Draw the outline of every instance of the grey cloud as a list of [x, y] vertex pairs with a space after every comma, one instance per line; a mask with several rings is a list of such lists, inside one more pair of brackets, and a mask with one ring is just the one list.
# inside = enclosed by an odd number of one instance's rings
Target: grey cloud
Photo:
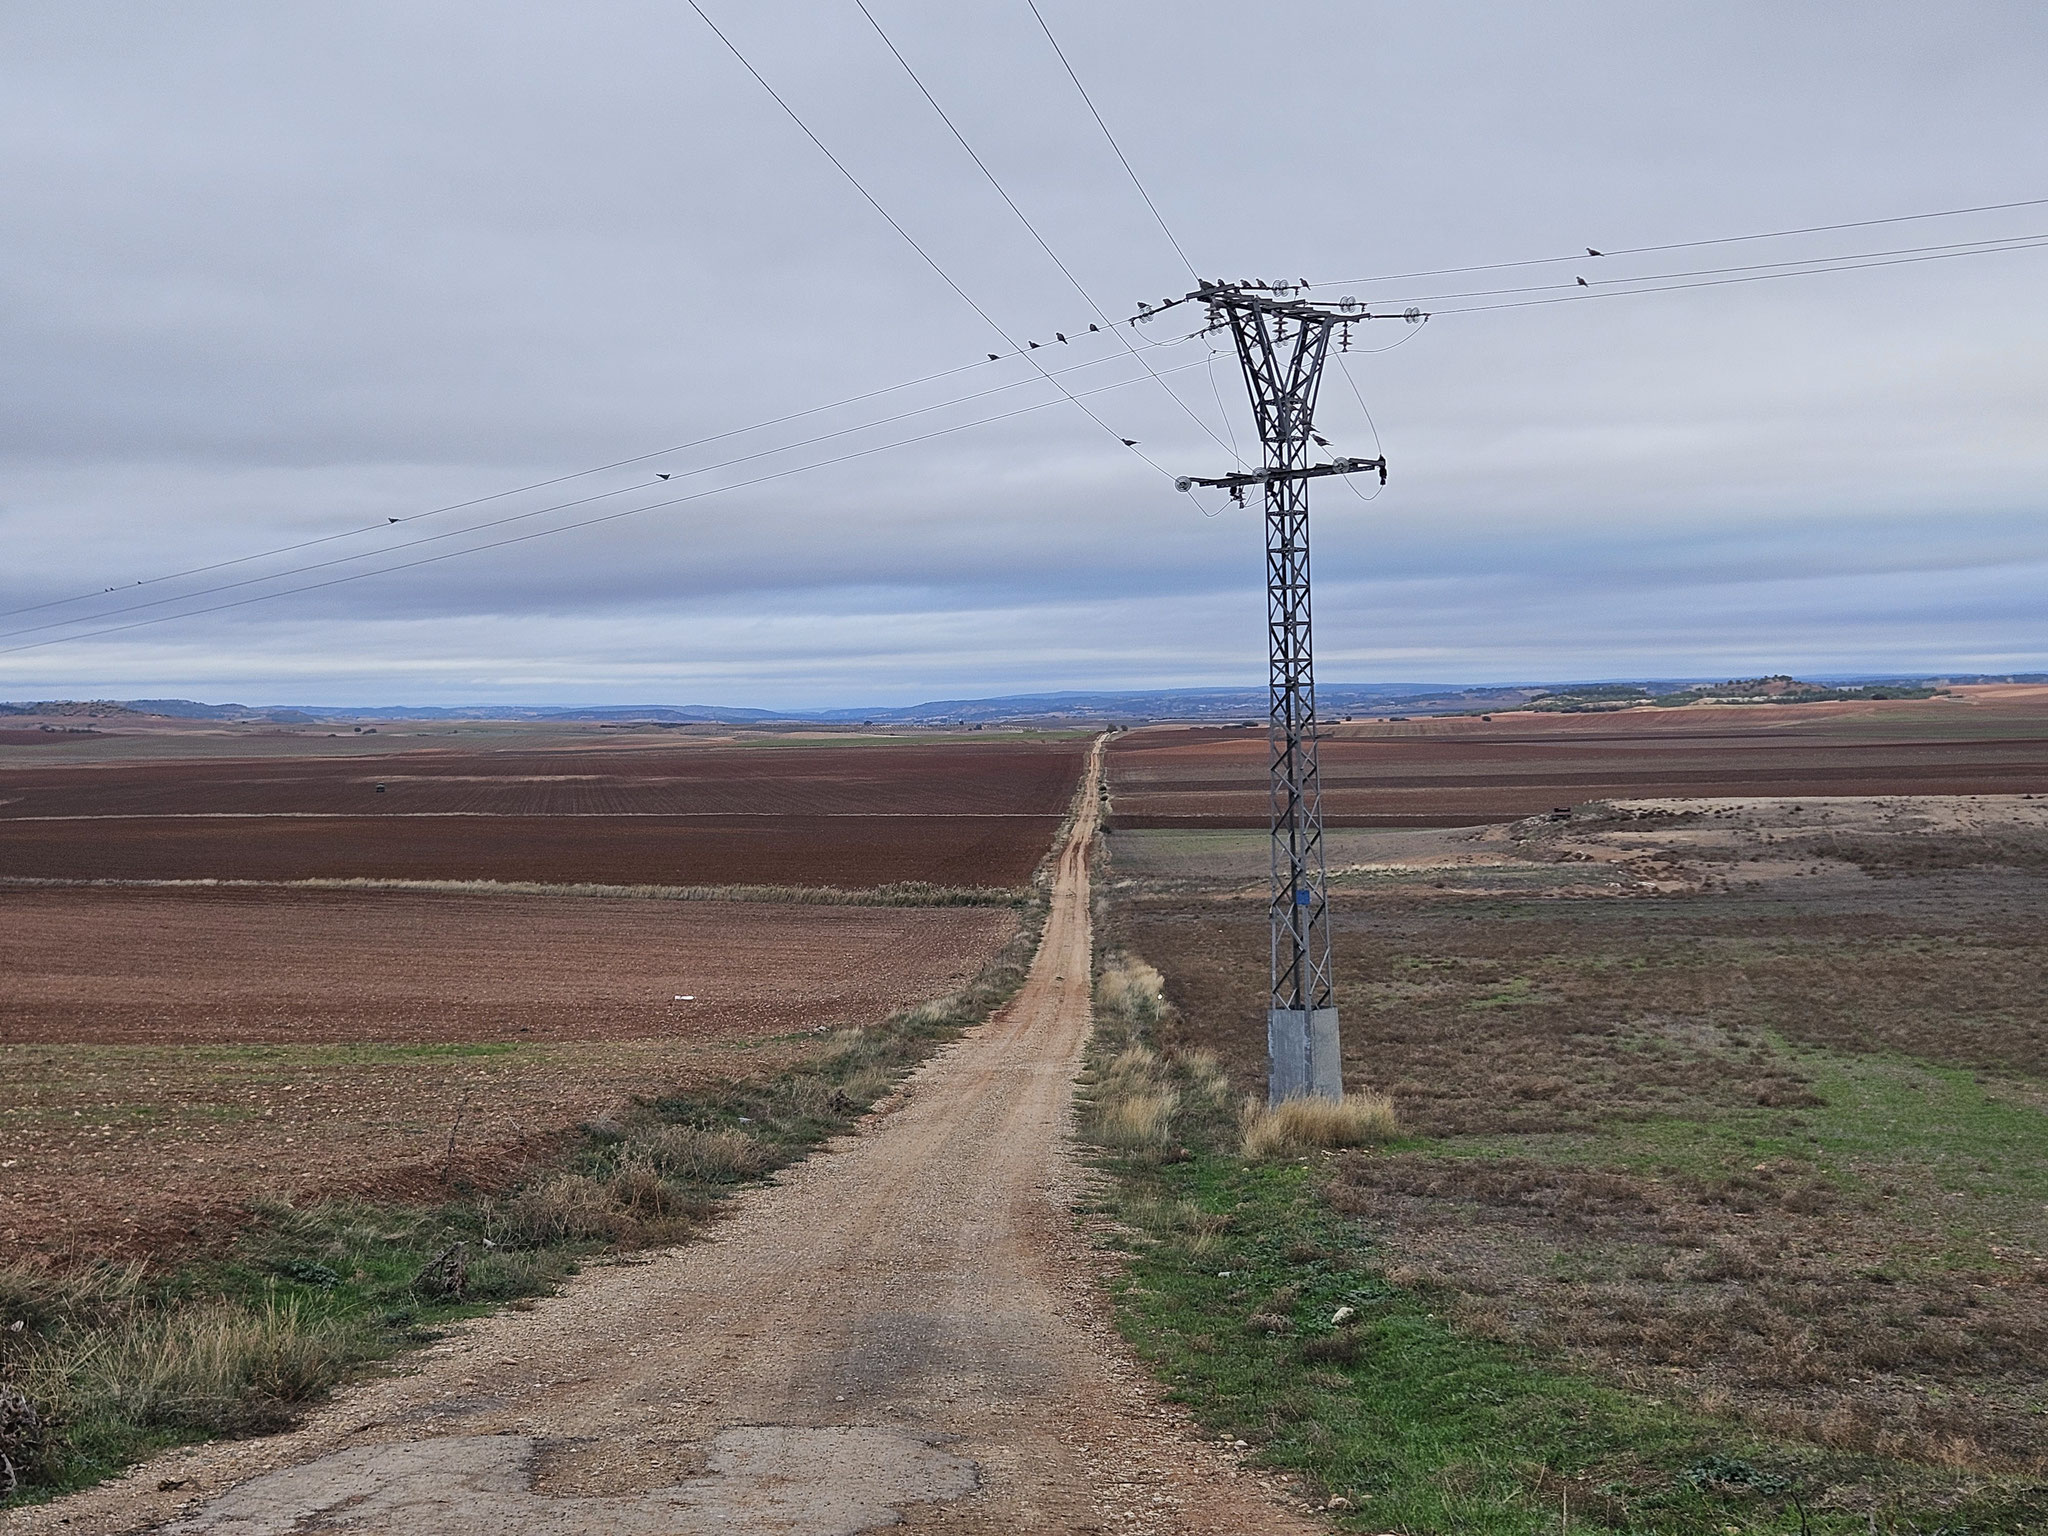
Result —
[[[973, 360], [1003, 344], [874, 216], [686, 11], [651, 4], [186, 8], [124, 4], [11, 9], [0, 26], [0, 156], [8, 262], [0, 272], [0, 608], [14, 608], [417, 511], [705, 435]], [[2048, 321], [2036, 298], [2048, 251], [1435, 320], [1416, 335], [1365, 328], [1352, 366], [1396, 473], [1379, 500], [1316, 492], [1324, 676], [1486, 678], [1771, 666], [2039, 667]], [[1049, 1], [1048, 15], [1204, 275], [1362, 276], [2048, 195], [2048, 18], [2025, 4], [1651, 7], [1310, 4], [1294, 8]], [[205, 692], [280, 699], [695, 698], [799, 704], [1064, 686], [1247, 681], [1261, 668], [1256, 517], [1232, 508], [1213, 520], [1066, 405], [608, 525], [264, 604], [0, 658], [0, 694]], [[1011, 334], [1046, 341], [1092, 317], [968, 164], [849, 4], [709, 7], [846, 161]], [[876, 10], [998, 174], [1112, 314], [1188, 283], [1020, 5], [886, 0]], [[979, 373], [479, 510], [496, 515], [610, 490], [981, 387]], [[1172, 472], [1218, 469], [1228, 456], [1149, 380], [1090, 403]], [[2046, 208], [1812, 238], [1800, 254], [2048, 230]], [[684, 483], [718, 485], [1050, 396], [1038, 386]], [[1343, 450], [1367, 451], [1374, 432], [1334, 372], [1321, 419]], [[1223, 433], [1206, 368], [1174, 378], [1188, 406]], [[1776, 256], [1741, 246], [1656, 258], [1673, 269]], [[1480, 274], [1381, 285], [1443, 293], [1526, 280]], [[362, 540], [373, 550], [458, 521], [454, 514]], [[1217, 365], [1239, 439], [1250, 439], [1229, 359]], [[1160, 366], [1207, 355], [1197, 343], [1147, 353]]]

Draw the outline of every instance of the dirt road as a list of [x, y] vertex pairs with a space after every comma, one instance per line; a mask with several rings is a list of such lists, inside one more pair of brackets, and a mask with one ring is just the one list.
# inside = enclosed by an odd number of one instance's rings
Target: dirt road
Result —
[[956, 1532], [1246, 1533], [1312, 1531], [1222, 1447], [1197, 1440], [1125, 1353], [1104, 1316], [1091, 1248], [1067, 1214], [1081, 1176], [1064, 1149], [1064, 1128], [1088, 1022], [1090, 959], [1088, 860], [1095, 829], [1097, 754], [1081, 797], [1082, 813], [1061, 858], [1046, 937], [1025, 987], [1003, 1014], [927, 1065], [857, 1136], [749, 1198], [710, 1241], [594, 1272], [535, 1310], [485, 1318], [429, 1352], [418, 1372], [353, 1389], [290, 1436], [165, 1456], [107, 1488], [15, 1517], [13, 1529], [74, 1535], [144, 1529], [243, 1536], [315, 1530], [457, 1536], [523, 1532], [844, 1536], [881, 1525]]

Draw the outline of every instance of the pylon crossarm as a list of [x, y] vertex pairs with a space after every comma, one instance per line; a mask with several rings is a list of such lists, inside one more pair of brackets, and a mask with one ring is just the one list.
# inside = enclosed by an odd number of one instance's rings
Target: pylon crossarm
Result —
[[1194, 486], [1234, 489], [1280, 481], [1317, 478], [1333, 475], [1378, 471], [1381, 485], [1386, 483], [1387, 471], [1386, 460], [1383, 456], [1375, 459], [1341, 458], [1325, 464], [1297, 468], [1269, 467], [1214, 478], [1186, 476], [1178, 477], [1175, 482], [1177, 490], [1188, 491]]

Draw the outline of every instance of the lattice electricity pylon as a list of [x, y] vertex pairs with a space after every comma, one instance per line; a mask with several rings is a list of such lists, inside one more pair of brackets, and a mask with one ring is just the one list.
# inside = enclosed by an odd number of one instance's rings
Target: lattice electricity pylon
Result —
[[1333, 332], [1370, 316], [1353, 305], [1332, 308], [1288, 300], [1272, 285], [1205, 283], [1190, 297], [1206, 303], [1213, 326], [1228, 325], [1235, 339], [1266, 461], [1261, 469], [1215, 478], [1184, 477], [1176, 483], [1225, 488], [1242, 506], [1248, 486], [1263, 485], [1265, 494], [1269, 679], [1270, 900], [1269, 1097], [1273, 1103], [1300, 1096], [1342, 1097], [1341, 1047], [1333, 989], [1313, 673], [1307, 483], [1311, 478], [1376, 470], [1385, 484], [1386, 459], [1339, 458], [1316, 466], [1308, 463], [1321, 372]]

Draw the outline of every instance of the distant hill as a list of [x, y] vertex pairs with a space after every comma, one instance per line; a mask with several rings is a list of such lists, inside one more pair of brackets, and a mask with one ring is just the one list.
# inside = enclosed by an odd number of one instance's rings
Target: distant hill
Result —
[[1650, 706], [1669, 708], [1698, 704], [1780, 704], [1859, 700], [1924, 699], [1944, 690], [1935, 683], [1916, 679], [1885, 680], [1856, 684], [1810, 682], [1779, 674], [1763, 677], [1694, 684], [1662, 691], [1650, 685], [1629, 683], [1570, 686], [1542, 694], [1526, 707], [1545, 712], [1582, 713]]
[[[746, 725], [814, 723], [937, 726], [949, 725], [1138, 723], [1152, 721], [1264, 721], [1268, 703], [1264, 687], [1055, 692], [931, 701], [914, 705], [791, 711], [712, 705], [561, 705], [355, 706], [210, 704], [186, 699], [76, 700], [0, 703], [0, 715], [105, 719], [144, 718], [283, 724], [397, 720], [475, 720]], [[1697, 703], [1809, 702], [1838, 699], [1924, 698], [1951, 684], [2048, 683], [2048, 673], [1952, 675], [1937, 677], [1857, 677], [1808, 682], [1785, 674], [1734, 680], [1671, 679], [1480, 685], [1427, 683], [1323, 684], [1316, 689], [1322, 717], [1467, 714], [1526, 709], [1560, 712], [1588, 712], [1652, 705], [1674, 707]]]
[[111, 701], [50, 700], [18, 703], [0, 703], [0, 715], [25, 716], [30, 715], [55, 718], [105, 718], [137, 715], [143, 713], [124, 704]]

